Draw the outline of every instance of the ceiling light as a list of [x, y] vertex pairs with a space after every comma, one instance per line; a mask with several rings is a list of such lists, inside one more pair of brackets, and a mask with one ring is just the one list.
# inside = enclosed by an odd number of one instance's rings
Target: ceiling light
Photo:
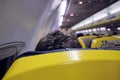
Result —
[[87, 31], [84, 30], [81, 32], [85, 33]]
[[86, 33], [88, 33], [88, 30], [85, 30]]
[[83, 1], [79, 1], [78, 4], [83, 4]]
[[70, 19], [67, 19], [67, 22], [70, 22]]
[[101, 29], [99, 28], [95, 29], [98, 31]]
[[72, 14], [71, 12], [70, 16], [74, 16], [73, 12]]
[[103, 31], [107, 29], [105, 27], [101, 27], [103, 28], [101, 28], [99, 29]]
[[109, 28], [106, 30], [111, 31], [111, 29]]
[[98, 29], [93, 29], [94, 32], [98, 31], [96, 30]]
[[89, 28], [89, 32], [92, 32], [91, 28], [90, 30]]
[[120, 27], [118, 27], [117, 30], [120, 30]]
[[77, 31], [74, 33], [78, 34], [83, 32], [82, 31]]

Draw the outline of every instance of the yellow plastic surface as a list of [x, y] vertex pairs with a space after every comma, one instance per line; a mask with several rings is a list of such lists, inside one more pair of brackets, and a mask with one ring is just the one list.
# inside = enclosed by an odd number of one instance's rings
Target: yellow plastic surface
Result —
[[48, 54], [38, 55], [26, 57], [21, 58], [15, 61], [2, 80], [120, 80], [120, 51], [110, 50], [81, 50], [77, 51], [59, 52], [50, 53]]
[[91, 48], [100, 48], [102, 44], [103, 41], [120, 41], [120, 37], [119, 39], [118, 36], [114, 37], [116, 36], [112, 36], [108, 37], [105, 37], [94, 39], [92, 42]]
[[112, 36], [120, 39], [120, 35], [114, 35]]
[[83, 48], [87, 48], [85, 42], [84, 43], [83, 39], [88, 39], [88, 41], [91, 37], [92, 38], [94, 39], [98, 37], [96, 36], [81, 36], [83, 37], [79, 37], [78, 40], [80, 44], [82, 47]]

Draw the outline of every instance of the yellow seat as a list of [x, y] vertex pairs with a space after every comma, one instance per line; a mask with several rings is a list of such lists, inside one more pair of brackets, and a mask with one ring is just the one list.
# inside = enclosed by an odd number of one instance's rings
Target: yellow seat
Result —
[[120, 35], [115, 35], [112, 37], [120, 38]]
[[97, 36], [81, 36], [83, 37], [79, 37], [78, 40], [82, 47], [83, 48], [90, 48], [91, 47], [91, 43], [93, 39], [97, 38]]
[[92, 41], [91, 48], [100, 48], [102, 46], [107, 46], [107, 43], [111, 43], [118, 42], [119, 43], [120, 42], [120, 38], [117, 36], [110, 36], [108, 37], [104, 37], [95, 39]]
[[17, 59], [12, 65], [2, 80], [120, 80], [120, 51], [110, 50], [80, 50], [75, 51], [71, 51], [57, 52], [47, 54], [39, 55], [24, 57]]

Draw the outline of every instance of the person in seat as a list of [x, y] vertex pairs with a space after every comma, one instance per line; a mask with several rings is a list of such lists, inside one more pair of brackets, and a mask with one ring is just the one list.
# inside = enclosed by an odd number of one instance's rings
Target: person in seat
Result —
[[66, 34], [63, 32], [59, 30], [58, 30], [56, 31], [55, 31], [51, 33], [50, 33], [41, 39], [37, 45], [35, 51], [39, 51], [52, 50], [58, 49], [71, 48], [81, 48], [81, 46], [78, 41], [77, 38], [78, 37], [74, 34], [73, 33], [71, 34], [66, 33]]

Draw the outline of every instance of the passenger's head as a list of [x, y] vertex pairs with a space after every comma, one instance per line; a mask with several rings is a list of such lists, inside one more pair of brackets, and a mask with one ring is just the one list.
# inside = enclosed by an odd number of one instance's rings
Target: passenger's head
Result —
[[86, 34], [86, 36], [89, 36], [89, 34]]
[[85, 36], [82, 34], [84, 33], [81, 33], [77, 34], [77, 37]]
[[77, 38], [75, 34], [69, 34], [71, 35], [64, 34], [60, 31], [56, 31], [51, 33], [50, 33], [40, 40], [36, 48], [36, 51], [40, 51], [51, 50], [59, 49], [70, 48], [81, 48], [81, 47], [78, 41], [77, 42]]
[[99, 34], [93, 33], [92, 35], [99, 37], [97, 38], [101, 37]]
[[117, 32], [113, 32], [113, 35], [117, 35], [118, 33]]
[[97, 34], [95, 33], [93, 33], [91, 34], [97, 36]]

